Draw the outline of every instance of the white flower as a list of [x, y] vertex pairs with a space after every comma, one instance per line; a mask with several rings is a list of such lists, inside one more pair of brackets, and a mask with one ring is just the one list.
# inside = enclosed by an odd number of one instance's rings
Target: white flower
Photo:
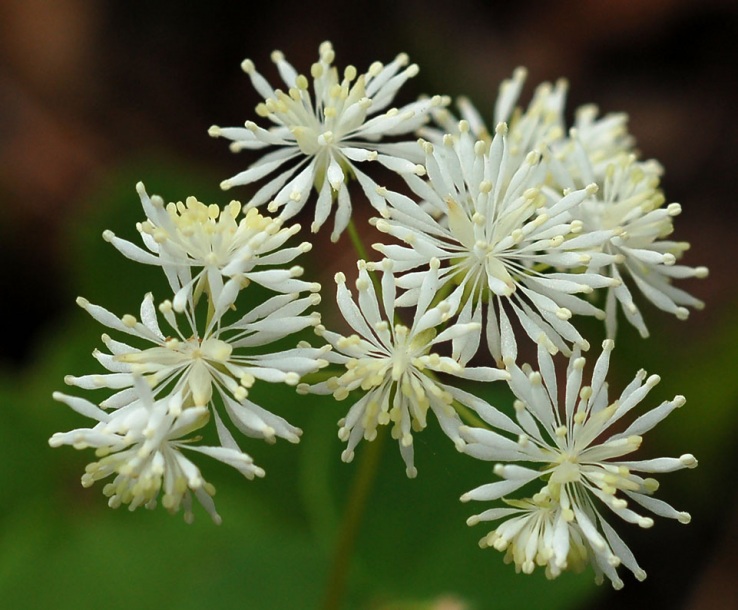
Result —
[[195, 312], [188, 309], [177, 316], [170, 301], [164, 301], [158, 308], [173, 333], [162, 333], [152, 295], [148, 293], [141, 304], [140, 321], [130, 314], [120, 318], [101, 307], [80, 298], [77, 303], [102, 325], [154, 345], [141, 349], [102, 335], [109, 354], [95, 350], [94, 356], [110, 373], [65, 377], [65, 382], [88, 390], [103, 387], [120, 390], [100, 404], [105, 408], [121, 408], [136, 400], [135, 378], [143, 375], [156, 394], [181, 394], [186, 406], [211, 406], [214, 390], [222, 398], [225, 409], [233, 422], [243, 433], [272, 441], [276, 435], [296, 443], [302, 431], [247, 399], [248, 390], [256, 380], [296, 385], [302, 375], [315, 371], [328, 363], [320, 358], [324, 351], [302, 344], [293, 349], [264, 353], [261, 347], [319, 323], [319, 314], [303, 315], [306, 310], [320, 301], [316, 293], [300, 299], [298, 294], [274, 296], [230, 324], [221, 324], [221, 318], [234, 299], [224, 290], [205, 329], [199, 329], [195, 321]]
[[[512, 78], [502, 81], [494, 108], [492, 125], [507, 124], [508, 128], [507, 139], [508, 155], [517, 164], [521, 163], [528, 153], [550, 146], [564, 135], [564, 108], [568, 84], [564, 79], [560, 80], [554, 85], [543, 83], [537, 87], [526, 110], [517, 105], [527, 74], [527, 69], [520, 67], [515, 70]], [[469, 129], [476, 139], [491, 142], [493, 135], [479, 112], [467, 98], [461, 97], [456, 101], [462, 119], [469, 125]], [[432, 115], [442, 129], [425, 128], [421, 133], [434, 143], [442, 144], [444, 134], [459, 134], [458, 120], [453, 114], [445, 109], [438, 109]]]
[[208, 410], [204, 407], [183, 408], [182, 395], [176, 393], [156, 401], [146, 381], [137, 376], [135, 382], [136, 399], [124, 408], [107, 413], [85, 399], [55, 393], [54, 398], [66, 404], [76, 411], [100, 422], [92, 428], [82, 428], [63, 433], [55, 433], [48, 442], [52, 447], [71, 445], [77, 449], [94, 448], [99, 460], [88, 465], [82, 478], [82, 486], [88, 487], [98, 480], [113, 476], [113, 480], [105, 485], [103, 492], [109, 499], [108, 505], [114, 508], [126, 503], [131, 511], [142, 505], [150, 509], [154, 508], [160, 495], [162, 505], [173, 514], [184, 506], [186, 522], [192, 522], [192, 493], [217, 523], [222, 522], [211, 499], [216, 489], [204, 480], [197, 466], [182, 453], [183, 449], [207, 455], [235, 468], [249, 479], [264, 476], [264, 471], [253, 463], [252, 459], [240, 450], [227, 432], [227, 447], [197, 446], [191, 443], [196, 439], [186, 437], [206, 424], [209, 418]]
[[[610, 239], [603, 244], [603, 251], [616, 257], [605, 270], [598, 268], [598, 272], [618, 280], [617, 284], [609, 287], [606, 308], [606, 323], [609, 337], [615, 337], [617, 307], [620, 303], [628, 319], [645, 338], [648, 332], [628, 286], [621, 280], [630, 276], [640, 291], [659, 308], [683, 319], [688, 315], [687, 307], [703, 308], [702, 302], [670, 284], [672, 278], [707, 277], [706, 267], [693, 268], [673, 264], [690, 245], [682, 242], [662, 241], [673, 230], [671, 218], [681, 212], [677, 203], [661, 208], [664, 198], [658, 186], [661, 169], [654, 161], [638, 162], [633, 152], [634, 140], [627, 128], [627, 114], [615, 113], [599, 117], [596, 105], [586, 105], [577, 109], [573, 126], [566, 137], [563, 114], [567, 83], [559, 80], [554, 87], [545, 82], [538, 86], [526, 111], [517, 105], [527, 72], [519, 67], [511, 79], [502, 82], [494, 111], [494, 122], [509, 122], [507, 138], [510, 158], [521, 160], [529, 151], [549, 149], [551, 173], [544, 178], [545, 187], [557, 193], [564, 189], [581, 189], [590, 184], [597, 184], [601, 189], [571, 211], [573, 217], [584, 222], [583, 233], [604, 230], [612, 231]], [[482, 116], [467, 99], [461, 98], [456, 102], [474, 137], [487, 141], [491, 138]], [[455, 119], [448, 111], [438, 110], [433, 116], [446, 132], [458, 134]], [[440, 130], [426, 129], [423, 133], [436, 143], [442, 142]]]
[[[527, 75], [527, 70], [519, 66], [510, 78], [501, 83], [492, 118], [492, 126], [504, 121], [508, 126], [508, 137], [511, 156], [520, 161], [531, 151], [549, 148], [558, 155], [569, 154], [572, 148], [571, 139], [566, 137], [567, 130], [564, 115], [568, 84], [565, 79], [559, 79], [554, 85], [544, 82], [536, 87], [527, 110], [518, 104]], [[620, 155], [633, 152], [634, 140], [627, 130], [627, 115], [623, 113], [613, 113], [598, 118], [598, 108], [590, 104], [576, 108], [574, 122], [570, 129], [571, 137], [576, 137], [586, 153], [598, 178], [603, 177], [605, 167]], [[461, 96], [456, 102], [462, 119], [466, 121], [475, 137], [489, 142], [493, 137], [481, 114], [467, 98]], [[434, 143], [441, 144], [443, 133], [458, 134], [457, 119], [449, 110], [443, 108], [434, 110], [433, 117], [441, 129], [430, 127], [422, 128], [421, 133]], [[576, 167], [570, 167], [575, 177], [580, 178]], [[599, 179], [591, 179], [582, 183], [594, 182], [599, 183]]]
[[[301, 391], [319, 394], [332, 394], [338, 400], [343, 400], [355, 389], [365, 392], [339, 423], [339, 438], [349, 443], [341, 458], [348, 462], [353, 459], [354, 449], [361, 439], [372, 441], [376, 437], [378, 426], [392, 423], [392, 436], [398, 441], [408, 477], [414, 477], [417, 473], [414, 463], [412, 431], [420, 431], [426, 427], [428, 410], [432, 411], [444, 431], [460, 450], [463, 444], [458, 432], [461, 422], [453, 401], [478, 412], [490, 407], [475, 397], [438, 381], [434, 373], [449, 374], [460, 378], [484, 381], [492, 381], [507, 378], [507, 372], [487, 367], [466, 367], [466, 361], [457, 353], [469, 336], [477, 330], [477, 323], [455, 324], [438, 333], [437, 327], [448, 319], [449, 309], [445, 302], [430, 306], [438, 287], [438, 261], [433, 261], [421, 287], [412, 324], [407, 326], [397, 321], [395, 309], [396, 287], [390, 263], [382, 264], [381, 297], [376, 294], [365, 261], [359, 261], [359, 276], [357, 280], [358, 306], [347, 287], [344, 274], [337, 274], [337, 303], [343, 316], [355, 333], [347, 337], [319, 327], [318, 332], [336, 349], [325, 357], [331, 361], [346, 366], [346, 373], [313, 386], [303, 386]], [[436, 351], [441, 343], [455, 339], [452, 356], [441, 356]]]
[[257, 193], [249, 205], [256, 206], [269, 202], [269, 210], [273, 212], [282, 208], [282, 218], [292, 217], [303, 208], [314, 186], [318, 196], [312, 231], [317, 231], [329, 216], [333, 202], [337, 201], [335, 224], [331, 238], [335, 241], [347, 226], [351, 213], [351, 203], [346, 181], [355, 176], [373, 206], [381, 210], [385, 203], [376, 193], [377, 183], [358, 168], [358, 163], [375, 160], [390, 169], [401, 173], [423, 171], [414, 142], [381, 143], [383, 137], [410, 134], [427, 121], [429, 110], [448, 102], [437, 96], [387, 110], [399, 88], [419, 71], [416, 64], [407, 66], [408, 58], [405, 54], [398, 55], [389, 65], [374, 62], [365, 74], [358, 75], [356, 68], [348, 66], [341, 77], [333, 64], [335, 54], [329, 41], [320, 46], [320, 60], [311, 66], [312, 92], [310, 80], [287, 62], [281, 52], [275, 51], [271, 56], [288, 91], [274, 90], [248, 59], [242, 63], [243, 70], [250, 76], [253, 86], [266, 100], [257, 106], [257, 114], [275, 125], [266, 130], [247, 120], [244, 128], [210, 128], [210, 134], [232, 140], [231, 150], [277, 147], [274, 151], [264, 156], [245, 171], [223, 182], [221, 188], [250, 184], [278, 171]]
[[537, 566], [544, 567], [546, 575], [550, 580], [556, 578], [565, 570], [581, 571], [586, 565], [588, 556], [588, 545], [574, 523], [565, 518], [565, 513], [559, 504], [551, 499], [550, 495], [541, 494], [535, 499], [513, 500], [505, 500], [507, 507], [489, 509], [468, 519], [466, 524], [473, 526], [482, 521], [504, 520], [478, 542], [481, 548], [491, 547], [499, 551], [505, 551], [505, 563], [515, 563], [516, 571], [531, 574]]
[[[596, 177], [596, 182], [600, 185], [609, 165], [626, 154], [630, 155], [634, 154], [635, 140], [628, 130], [627, 126], [628, 116], [624, 113], [611, 113], [598, 118], [598, 109], [595, 105], [589, 104], [578, 108], [575, 113], [575, 120], [568, 137], [556, 143], [555, 148], [557, 157], [565, 157], [572, 154], [574, 148], [579, 147], [586, 155], [592, 176]], [[574, 164], [569, 164], [568, 168], [574, 178], [585, 179], [581, 177], [588, 174]]]
[[[563, 407], [559, 407], [556, 373], [552, 359], [546, 350], [539, 347], [539, 372], [520, 369], [509, 357], [505, 363], [511, 375], [509, 384], [517, 399], [515, 406], [517, 423], [497, 411], [493, 419], [487, 410], [479, 413], [493, 427], [506, 431], [516, 439], [492, 430], [461, 428], [461, 435], [467, 442], [464, 452], [484, 460], [530, 463], [531, 467], [512, 464], [495, 466], [495, 471], [503, 480], [481, 486], [463, 495], [462, 500], [497, 500], [535, 481], [545, 484], [533, 498], [534, 503], [551, 502], [552, 511], [561, 510], [564, 521], [569, 524], [569, 534], [580, 534], [598, 578], [604, 573], [617, 589], [623, 584], [614, 570], [621, 562], [640, 579], [646, 578], [629, 549], [596, 507], [598, 500], [619, 517], [644, 528], [653, 526], [653, 518], [641, 515], [632, 505], [639, 506], [660, 516], [688, 523], [690, 516], [651, 496], [659, 486], [656, 480], [635, 473], [664, 473], [697, 466], [697, 460], [690, 453], [677, 458], [630, 460], [622, 459], [639, 448], [643, 435], [685, 402], [684, 397], [677, 396], [640, 416], [624, 429], [616, 423], [642, 401], [659, 380], [657, 375], [648, 376], [642, 370], [614, 402], [609, 401], [606, 378], [613, 341], [607, 340], [595, 365], [590, 385], [582, 387], [582, 373], [585, 361], [575, 349], [569, 362]], [[557, 542], [553, 548], [558, 569], [565, 569], [565, 542]], [[496, 519], [506, 515], [494, 511], [477, 516], [473, 521]]]
[[[567, 342], [587, 348], [588, 344], [569, 321], [573, 314], [604, 316], [603, 312], [574, 295], [618, 283], [595, 272], [598, 267], [612, 261], [613, 256], [601, 252], [601, 244], [611, 233], [603, 230], [581, 233], [582, 223], [571, 219], [572, 211], [597, 189], [594, 185], [557, 196], [549, 189], [542, 189], [547, 167], [539, 152], [529, 152], [520, 165], [510, 154], [505, 124], [500, 124], [490, 145], [473, 138], [468, 125], [462, 121], [458, 136], [447, 135], [442, 146], [425, 145], [428, 180], [408, 179], [408, 184], [425, 203], [420, 206], [409, 198], [396, 193], [385, 194], [390, 205], [376, 225], [379, 230], [405, 242], [409, 246], [379, 245], [373, 246], [394, 262], [399, 275], [398, 285], [409, 291], [397, 301], [401, 306], [415, 302], [429, 260], [434, 256], [446, 264], [439, 273], [440, 283], [449, 294], [445, 299], [460, 311], [459, 321], [481, 323], [483, 304], [487, 311], [487, 343], [491, 353], [499, 363], [504, 355], [503, 344], [514, 350], [515, 341], [505, 309], [511, 309], [526, 334], [534, 341], [544, 340], [552, 354], [559, 350], [568, 353]], [[470, 359], [478, 345], [471, 347]]]
[[[603, 185], [601, 189], [582, 203], [573, 214], [584, 223], [584, 231], [613, 230], [612, 237], [602, 245], [603, 251], [614, 255], [615, 260], [600, 272], [620, 281], [618, 285], [609, 288], [606, 303], [606, 325], [609, 338], [615, 337], [617, 325], [617, 311], [619, 303], [628, 321], [635, 326], [643, 337], [648, 337], [648, 331], [628, 286], [630, 282], [655, 306], [684, 320], [690, 315], [687, 306], [703, 309], [704, 303], [671, 284], [671, 280], [692, 277], [705, 278], [709, 272], [706, 267], [693, 267], [674, 264], [689, 247], [689, 243], [664, 240], [673, 230], [673, 218], [681, 213], [681, 205], [674, 203], [664, 206], [664, 195], [659, 187], [661, 168], [656, 162], [638, 162], [634, 155], [622, 154], [599, 170], [582, 143], [575, 134], [571, 154], [560, 162], [552, 163], [553, 174], [564, 187], [575, 189], [578, 183], [596, 180]], [[582, 176], [577, 181], [571, 176]]]
[[292, 261], [300, 254], [311, 250], [311, 245], [305, 242], [296, 247], [283, 248], [284, 243], [300, 229], [299, 225], [283, 227], [282, 220], [263, 216], [255, 209], [248, 209], [241, 219], [237, 220], [242, 207], [239, 202], [233, 201], [223, 209], [214, 204], [206, 205], [191, 196], [184, 202], [165, 204], [160, 196], [149, 197], [141, 181], [136, 186], [147, 220], [137, 225], [147, 251], [106, 231], [102, 236], [127, 257], [137, 262], [162, 266], [174, 294], [173, 302], [176, 311], [184, 311], [186, 298], [206, 292], [214, 302], [219, 300], [225, 281], [232, 279], [240, 284], [253, 281], [278, 292], [319, 291], [320, 285], [296, 279], [303, 273], [301, 267], [260, 269], [263, 267], [283, 266]]

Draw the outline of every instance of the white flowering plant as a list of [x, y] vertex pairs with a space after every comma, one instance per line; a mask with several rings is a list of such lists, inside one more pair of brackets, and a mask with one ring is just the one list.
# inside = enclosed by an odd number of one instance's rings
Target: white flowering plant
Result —
[[[209, 135], [231, 140], [231, 150], [264, 152], [243, 171], [221, 183], [223, 190], [265, 181], [254, 194], [221, 206], [189, 198], [172, 204], [136, 185], [144, 217], [136, 226], [142, 245], [105, 231], [103, 238], [129, 260], [162, 270], [168, 291], [160, 301], [144, 289], [138, 315], [120, 314], [80, 297], [76, 303], [104, 328], [103, 349], [92, 353], [104, 371], [67, 376], [64, 381], [94, 399], [56, 392], [53, 397], [94, 423], [52, 436], [49, 444], [96, 450], [81, 480], [86, 488], [101, 479], [110, 507], [163, 507], [193, 520], [196, 500], [217, 524], [222, 520], [213, 500], [215, 490], [192, 460], [198, 452], [230, 465], [249, 480], [266, 474], [250, 455], [261, 441], [299, 443], [304, 431], [288, 422], [282, 401], [255, 403], [252, 388], [276, 385], [293, 387], [292, 401], [337, 412], [343, 462], [365, 453], [349, 502], [325, 607], [339, 608], [352, 535], [368, 485], [375, 476], [384, 433], [396, 440], [407, 477], [424, 477], [422, 456], [416, 465], [415, 444], [427, 427], [436, 427], [467, 460], [494, 461], [494, 478], [463, 494], [461, 501], [495, 501], [495, 506], [469, 518], [467, 523], [498, 522], [479, 544], [505, 552], [505, 560], [527, 575], [539, 566], [549, 579], [590, 566], [597, 581], [623, 587], [620, 564], [641, 581], [646, 574], [608, 516], [649, 529], [655, 515], [688, 524], [690, 515], [655, 497], [659, 482], [649, 476], [697, 466], [695, 456], [653, 457], [642, 447], [643, 435], [686, 402], [682, 395], [651, 405], [647, 396], [660, 379], [641, 370], [625, 388], [610, 391], [607, 376], [621, 317], [645, 337], [649, 336], [640, 308], [644, 300], [682, 320], [704, 304], [674, 284], [677, 279], [706, 277], [707, 269], [680, 264], [688, 244], [668, 240], [681, 206], [667, 202], [660, 188], [661, 166], [638, 157], [623, 114], [599, 116], [590, 106], [579, 110], [571, 127], [564, 120], [566, 83], [538, 86], [527, 109], [518, 102], [527, 74], [522, 68], [501, 85], [490, 128], [468, 99], [457, 100], [458, 118], [447, 96], [435, 95], [394, 108], [394, 97], [418, 69], [403, 53], [386, 65], [376, 62], [361, 74], [352, 65], [338, 71], [332, 46], [326, 41], [310, 70], [302, 74], [278, 51], [271, 55], [284, 87], [275, 89], [248, 59], [241, 66], [264, 101], [255, 108], [262, 125], [248, 119], [243, 127], [211, 127]], [[296, 241], [298, 215], [312, 216], [310, 231], [319, 232], [334, 212], [333, 243], [348, 233], [357, 262], [335, 274], [335, 319], [323, 315], [334, 293], [304, 272], [313, 243]], [[587, 367], [592, 325], [580, 323], [583, 316], [601, 321], [606, 340], [594, 348], [594, 367]], [[367, 203], [375, 213], [368, 226], [359, 227], [351, 211]], [[489, 395], [510, 397], [492, 404]], [[537, 353], [535, 366], [523, 361]]]

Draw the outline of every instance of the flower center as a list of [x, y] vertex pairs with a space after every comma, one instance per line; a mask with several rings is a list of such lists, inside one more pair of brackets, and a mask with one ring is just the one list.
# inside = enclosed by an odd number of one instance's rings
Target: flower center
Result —
[[[239, 227], [235, 220], [241, 210], [241, 204], [234, 200], [222, 210], [217, 204], [207, 205], [190, 196], [185, 202], [170, 203], [165, 207], [171, 223], [169, 227], [157, 226], [150, 221], [141, 222], [138, 226], [140, 232], [151, 236], [156, 243], [172, 247], [204, 264], [212, 264], [219, 265], [227, 262], [225, 255]], [[249, 224], [258, 219], [251, 218]], [[255, 225], [250, 231], [258, 229]]]
[[559, 464], [554, 469], [550, 478], [550, 483], [563, 485], [563, 484], [576, 482], [580, 481], [581, 475], [580, 467], [576, 456], [567, 454], [562, 454], [558, 460]]
[[307, 156], [312, 156], [317, 154], [322, 150], [331, 147], [336, 139], [331, 131], [324, 131], [308, 126], [291, 127], [291, 132], [295, 138], [298, 146], [303, 154]]
[[395, 325], [395, 347], [390, 359], [392, 363], [392, 378], [394, 382], [400, 380], [410, 366], [416, 350], [414, 348], [414, 341], [408, 342], [409, 329], [402, 325]]

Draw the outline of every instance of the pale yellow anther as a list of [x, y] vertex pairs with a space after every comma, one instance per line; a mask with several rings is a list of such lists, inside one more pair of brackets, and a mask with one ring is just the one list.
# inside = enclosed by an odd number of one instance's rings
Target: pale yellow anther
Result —
[[367, 72], [371, 77], [375, 77], [382, 71], [384, 67], [382, 63], [378, 61], [374, 61], [368, 68]]

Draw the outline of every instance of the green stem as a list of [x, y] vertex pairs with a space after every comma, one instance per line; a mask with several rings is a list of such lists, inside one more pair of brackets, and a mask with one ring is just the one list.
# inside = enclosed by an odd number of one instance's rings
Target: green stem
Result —
[[[322, 606], [323, 610], [339, 610], [344, 597], [353, 550], [370, 490], [376, 476], [383, 440], [386, 435], [381, 427], [373, 442], [367, 443], [360, 460], [357, 472], [351, 487], [337, 539], [327, 583], [325, 596]], [[354, 221], [350, 219], [347, 230], [353, 246], [360, 259], [368, 262], [368, 254]], [[380, 284], [374, 272], [370, 270], [369, 274], [376, 291], [380, 290]]]
[[362, 241], [359, 233], [352, 218], [348, 225], [347, 230], [353, 246], [360, 258], [368, 262], [368, 253]]
[[215, 313], [215, 306], [213, 302], [212, 296], [208, 293], [208, 300], [207, 298], [208, 307], [205, 328], [209, 327]]
[[470, 409], [457, 401], [454, 401], [453, 407], [459, 415], [461, 419], [465, 421], [465, 423], [472, 425], [479, 428], [490, 429], [490, 426], [478, 416]]
[[[354, 248], [360, 259], [369, 262], [368, 257], [368, 253], [361, 239], [361, 237], [352, 218], [349, 222], [347, 229]], [[381, 283], [376, 272], [370, 268], [368, 272], [376, 293], [381, 294]]]
[[367, 443], [349, 494], [335, 549], [324, 600], [322, 606], [323, 610], [339, 610], [344, 596], [353, 549], [370, 490], [375, 479], [384, 439], [387, 431], [382, 426], [373, 442]]

